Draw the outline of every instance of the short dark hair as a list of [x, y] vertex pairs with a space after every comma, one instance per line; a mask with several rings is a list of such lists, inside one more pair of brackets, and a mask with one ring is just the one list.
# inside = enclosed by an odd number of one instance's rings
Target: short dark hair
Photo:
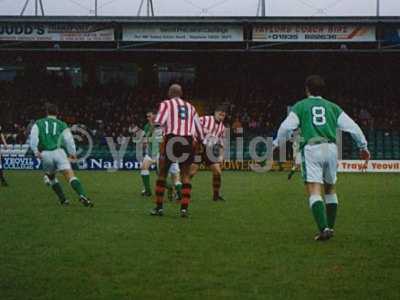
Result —
[[311, 95], [316, 96], [322, 96], [322, 95], [325, 91], [326, 85], [324, 80], [321, 76], [317, 75], [312, 75], [307, 77], [305, 82], [305, 86]]
[[57, 105], [53, 103], [47, 102], [46, 104], [45, 102], [45, 106], [46, 114], [49, 115], [58, 115], [58, 109]]
[[181, 97], [183, 96], [183, 90], [181, 85], [174, 83], [176, 84], [173, 84], [169, 87], [168, 94], [170, 98]]

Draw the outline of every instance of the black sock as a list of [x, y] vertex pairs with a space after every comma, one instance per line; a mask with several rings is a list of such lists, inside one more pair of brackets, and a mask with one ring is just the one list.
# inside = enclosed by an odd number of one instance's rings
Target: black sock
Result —
[[3, 183], [7, 182], [6, 181], [4, 177], [3, 171], [4, 170], [0, 169], [0, 181]]

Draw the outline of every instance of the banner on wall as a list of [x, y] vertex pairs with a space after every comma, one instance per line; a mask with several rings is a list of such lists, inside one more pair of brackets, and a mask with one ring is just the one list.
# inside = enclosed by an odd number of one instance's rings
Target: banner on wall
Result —
[[376, 31], [374, 26], [362, 25], [338, 24], [276, 24], [272, 24], [268, 25], [256, 25], [253, 29], [253, 41], [260, 42], [372, 42], [376, 41]]
[[[74, 169], [81, 170], [116, 170], [114, 169], [123, 170], [140, 170], [142, 164], [135, 157], [126, 157], [121, 160], [115, 160], [111, 157], [90, 157], [82, 161], [72, 165]], [[26, 156], [23, 154], [3, 154], [2, 157], [3, 168], [10, 170], [41, 170], [41, 161], [33, 156]], [[224, 170], [239, 171], [251, 171], [251, 166], [257, 163], [253, 160], [232, 160], [230, 161], [224, 161], [222, 167]], [[273, 171], [282, 170], [289, 170], [291, 166], [289, 162], [281, 163], [274, 162], [272, 169]], [[201, 165], [201, 171], [207, 168], [203, 165]], [[155, 169], [155, 165], [153, 165], [151, 169]]]
[[385, 41], [390, 42], [394, 42], [396, 43], [400, 42], [400, 27], [387, 27], [389, 28], [385, 28], [384, 39]]
[[41, 169], [41, 164], [40, 160], [36, 159], [35, 157], [15, 156], [14, 155], [10, 156], [4, 156], [4, 155], [1, 157], [2, 161], [2, 165], [4, 169], [13, 170], [37, 170]]
[[[72, 165], [73, 168], [79, 170], [116, 170], [139, 170], [142, 164], [135, 159], [128, 158], [118, 161], [111, 158], [88, 158], [83, 161]], [[2, 163], [4, 169], [13, 170], [41, 170], [42, 168], [40, 160], [34, 157], [12, 156], [2, 156]]]
[[177, 25], [128, 25], [123, 28], [123, 41], [154, 41], [177, 42], [239, 42], [244, 40], [243, 35], [243, 30], [242, 26], [228, 25], [220, 25], [216, 24], [212, 25], [208, 24], [181, 24]]
[[[85, 160], [73, 165], [74, 169], [83, 170], [139, 170], [141, 166], [141, 162], [131, 155], [127, 155], [121, 160], [114, 160], [111, 156], [97, 157], [88, 157]], [[365, 164], [365, 161], [357, 160], [340, 160], [338, 163], [338, 172], [346, 172], [359, 173], [363, 172], [380, 173], [400, 173], [400, 160], [372, 160]], [[13, 149], [1, 151], [1, 162], [4, 169], [13, 170], [41, 170], [41, 161], [31, 155], [27, 155], [28, 145], [22, 145], [24, 146]], [[251, 171], [253, 165], [259, 164], [253, 160], [228, 160], [223, 162], [222, 167], [224, 170], [243, 171]], [[289, 171], [291, 168], [291, 162], [278, 162], [274, 161], [272, 167], [271, 171]], [[206, 169], [206, 166], [201, 166], [201, 169]]]
[[72, 23], [68, 24], [64, 23], [44, 24], [22, 24], [0, 23], [0, 41], [30, 41], [34, 42], [47, 41], [87, 42], [94, 41], [98, 42], [101, 41], [114, 41], [114, 29], [100, 24], [78, 24]]
[[346, 172], [359, 173], [363, 172], [380, 173], [400, 173], [400, 160], [372, 160], [365, 164], [365, 161], [357, 160], [340, 160], [338, 167], [338, 172]]

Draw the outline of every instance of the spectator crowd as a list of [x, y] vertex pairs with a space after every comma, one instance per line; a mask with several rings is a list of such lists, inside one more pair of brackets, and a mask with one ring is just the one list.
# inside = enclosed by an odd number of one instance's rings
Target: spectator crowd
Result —
[[[47, 75], [35, 77], [18, 77], [13, 81], [0, 81], [0, 122], [3, 127], [9, 143], [24, 143], [29, 133], [29, 127], [32, 122], [43, 115], [44, 103], [48, 101], [57, 103], [60, 111], [60, 117], [71, 126], [77, 124], [87, 128], [98, 143], [105, 143], [104, 137], [112, 137], [117, 141], [130, 136], [145, 123], [145, 113], [150, 110], [155, 110], [158, 104], [165, 96], [164, 90], [157, 88], [133, 88], [118, 81], [112, 81], [106, 84], [95, 84], [91, 86], [75, 87], [64, 77]], [[220, 82], [198, 92], [197, 87], [184, 87], [191, 92], [187, 97], [200, 107], [199, 111], [210, 114], [217, 103], [225, 103], [228, 109], [226, 124], [235, 133], [247, 133], [267, 135], [273, 134], [287, 113], [289, 107], [304, 96], [302, 81], [289, 81], [290, 74], [282, 74], [278, 77], [265, 78], [266, 74], [255, 74], [254, 78], [242, 85], [219, 78]], [[353, 72], [348, 78], [343, 78], [341, 73], [331, 72], [332, 76], [326, 79], [330, 87], [326, 97], [337, 103], [365, 129], [380, 129], [391, 130], [400, 128], [400, 119], [399, 106], [397, 98], [400, 93], [400, 85], [396, 84], [396, 78], [374, 73], [372, 69], [369, 75]]]

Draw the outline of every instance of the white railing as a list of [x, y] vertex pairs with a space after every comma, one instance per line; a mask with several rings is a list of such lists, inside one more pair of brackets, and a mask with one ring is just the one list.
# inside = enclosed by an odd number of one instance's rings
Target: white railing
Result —
[[8, 147], [7, 147], [3, 145], [0, 146], [0, 153], [5, 156], [24, 156], [28, 150], [29, 149], [29, 145], [27, 144], [14, 144], [12, 145], [8, 145]]

